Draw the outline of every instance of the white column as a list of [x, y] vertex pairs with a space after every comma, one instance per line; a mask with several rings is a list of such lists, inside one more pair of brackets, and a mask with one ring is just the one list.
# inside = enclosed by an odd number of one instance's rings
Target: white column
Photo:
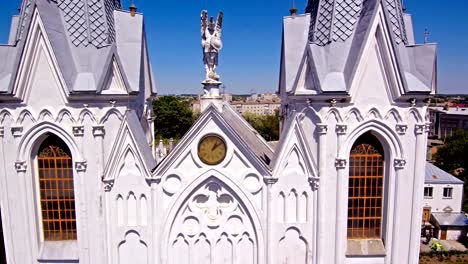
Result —
[[423, 192], [425, 165], [426, 161], [425, 156], [427, 134], [424, 133], [426, 129], [425, 124], [417, 124], [415, 127], [416, 141], [415, 148], [415, 156], [414, 158], [415, 162], [413, 174], [413, 186], [412, 209], [410, 245], [408, 264], [417, 264], [419, 259], [420, 241], [420, 228], [422, 216]]
[[11, 235], [12, 230], [10, 222], [10, 208], [8, 190], [9, 192], [8, 185], [8, 179], [6, 165], [5, 157], [4, 140], [4, 128], [2, 125], [0, 128], [0, 153], [2, 161], [2, 166], [3, 168], [1, 173], [4, 174], [0, 178], [1, 190], [2, 194], [1, 199], [2, 219], [0, 219], [2, 221], [4, 236], [5, 246], [5, 250], [7, 263], [14, 263], [14, 259], [12, 254], [14, 254], [14, 243], [12, 237], [12, 233]]
[[[342, 157], [335, 160], [335, 166], [337, 170], [336, 197], [336, 215], [335, 238], [335, 263], [344, 263], [345, 258], [345, 254], [346, 242], [344, 239], [345, 234], [342, 230], [346, 230], [347, 222], [346, 212], [347, 212], [346, 196], [347, 192], [346, 187], [347, 186], [346, 179], [348, 178], [346, 174], [346, 169], [347, 161], [346, 157]], [[336, 124], [336, 132], [338, 139], [337, 153], [340, 153], [347, 130], [347, 126], [344, 124]]]
[[[406, 161], [402, 159], [394, 159], [394, 170], [393, 202], [393, 209], [391, 212], [393, 216], [391, 235], [391, 246], [390, 251], [391, 253], [390, 258], [387, 258], [386, 263], [394, 263], [391, 261], [398, 261], [398, 252], [399, 248], [398, 246], [399, 242], [400, 226], [400, 210], [399, 206], [400, 194], [399, 190], [403, 183], [402, 179], [404, 174], [404, 170], [406, 163]], [[392, 203], [390, 200], [389, 203]], [[388, 253], [388, 247], [387, 250]]]
[[[76, 174], [78, 178], [79, 182], [79, 202], [78, 206], [80, 215], [77, 214], [77, 225], [81, 227], [80, 229], [79, 238], [80, 245], [83, 249], [85, 256], [80, 256], [80, 263], [90, 263], [89, 244], [89, 232], [88, 228], [87, 205], [87, 199], [85, 187], [85, 179], [84, 179], [87, 166], [86, 161], [79, 161], [75, 162], [75, 166]], [[74, 181], [75, 183], [78, 181]], [[75, 190], [77, 189], [75, 186]]]
[[151, 225], [152, 231], [152, 254], [151, 252], [152, 263], [158, 264], [160, 261], [160, 252], [159, 248], [160, 242], [158, 239], [158, 233], [159, 229], [158, 229], [160, 221], [158, 221], [159, 204], [158, 200], [158, 183], [160, 180], [159, 178], [158, 181], [152, 181], [151, 184], [151, 205], [147, 208], [151, 208], [151, 219], [149, 222], [150, 227]]
[[[324, 195], [319, 187], [317, 193], [317, 202], [318, 206], [317, 211], [317, 218], [316, 225], [317, 235], [314, 239], [316, 240], [316, 250], [315, 263], [320, 264], [327, 264], [324, 258], [327, 256], [321, 256], [325, 250], [323, 247], [323, 241], [325, 238], [326, 234], [325, 230], [328, 226], [325, 218], [324, 207], [325, 200], [323, 199]], [[326, 171], [326, 137], [328, 129], [326, 124], [318, 124], [318, 133], [319, 137], [318, 142], [318, 162], [319, 166], [318, 170], [320, 179], [321, 178], [325, 177]]]
[[271, 191], [272, 186], [278, 181], [278, 178], [268, 177], [270, 178], [265, 178], [264, 180], [267, 185], [267, 203], [266, 207], [267, 215], [266, 222], [267, 220], [267, 231], [265, 236], [266, 246], [265, 252], [267, 259], [266, 263], [270, 264], [274, 263], [272, 246], [273, 246], [273, 241], [271, 241], [273, 237], [272, 232], [273, 234], [273, 221], [271, 213], [272, 196]]
[[105, 222], [104, 226], [106, 241], [106, 248], [107, 256], [106, 263], [109, 264], [113, 264], [112, 251], [112, 230], [110, 218], [110, 204], [111, 200], [110, 193], [112, 189], [114, 182], [115, 181], [109, 181], [104, 183], [104, 187], [105, 205], [104, 203]]
[[[111, 251], [110, 236], [111, 230], [109, 230], [110, 226], [109, 217], [109, 207], [108, 192], [112, 188], [108, 188], [108, 183], [105, 187], [104, 199], [105, 199], [104, 207], [103, 211], [105, 215], [104, 217], [100, 217], [99, 221], [104, 228], [100, 229], [100, 235], [106, 238], [105, 242], [106, 254], [107, 252], [106, 259], [106, 263], [112, 263], [111, 255]], [[101, 178], [103, 177], [104, 165], [104, 149], [103, 144], [105, 133], [104, 126], [100, 125], [92, 126], [92, 132], [95, 139], [96, 145], [96, 158], [97, 170], [98, 174], [95, 177]]]

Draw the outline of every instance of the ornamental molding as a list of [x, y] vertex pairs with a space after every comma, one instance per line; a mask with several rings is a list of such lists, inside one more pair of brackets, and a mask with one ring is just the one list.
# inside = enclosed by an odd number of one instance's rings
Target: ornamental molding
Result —
[[328, 126], [325, 124], [318, 124], [317, 127], [319, 136], [320, 135], [326, 135], [328, 131]]
[[109, 180], [111, 181], [106, 181], [102, 182], [104, 183], [104, 191], [106, 192], [110, 192], [112, 189], [114, 185], [114, 180]]
[[12, 125], [11, 130], [13, 137], [21, 137], [23, 133], [23, 127], [21, 126], [13, 126]]
[[416, 124], [415, 127], [415, 133], [416, 135], [420, 135], [424, 133], [426, 130], [426, 124]]
[[336, 158], [335, 161], [335, 167], [338, 169], [345, 169], [347, 164], [347, 160], [346, 159], [342, 159]]
[[4, 134], [5, 130], [3, 126], [0, 126], [0, 138], [3, 138], [4, 136]]
[[402, 159], [394, 159], [394, 168], [397, 169], [404, 169], [406, 164], [406, 160]]
[[347, 125], [343, 124], [337, 124], [336, 126], [336, 130], [335, 128], [337, 134], [340, 135], [345, 135], [347, 132]]
[[310, 177], [309, 176], [308, 181], [313, 191], [315, 191], [319, 189], [320, 183], [320, 179], [316, 177]]
[[271, 186], [272, 185], [278, 182], [278, 178], [272, 177], [266, 177], [265, 176], [264, 181], [266, 184]]
[[83, 137], [84, 135], [84, 126], [73, 126], [72, 129], [73, 135], [76, 137]]
[[15, 164], [15, 168], [18, 173], [21, 172], [26, 172], [27, 170], [27, 165], [26, 161], [16, 161]]
[[425, 132], [428, 133], [430, 132], [431, 128], [431, 122], [427, 122], [425, 125]]
[[80, 162], [75, 162], [75, 168], [77, 172], [85, 172], [87, 168], [87, 162], [85, 161], [78, 161]]
[[396, 132], [400, 135], [405, 135], [407, 131], [408, 127], [408, 125], [404, 124], [397, 124], [396, 127]]
[[299, 123], [302, 123], [306, 116], [305, 114], [301, 112], [301, 114], [300, 112], [297, 116]]
[[104, 137], [105, 134], [105, 130], [104, 126], [100, 125], [96, 125], [98, 126], [93, 126], [93, 136], [96, 137]]

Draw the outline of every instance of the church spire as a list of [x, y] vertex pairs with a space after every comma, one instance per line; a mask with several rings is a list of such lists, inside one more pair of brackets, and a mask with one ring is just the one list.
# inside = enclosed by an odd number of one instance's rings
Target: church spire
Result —
[[[309, 37], [310, 41], [320, 46], [324, 46], [334, 42], [341, 42], [345, 41], [352, 36], [357, 22], [361, 14], [362, 8], [365, 1], [361, 0], [346, 1], [332, 0], [308, 0], [305, 12], [311, 14], [311, 21]], [[406, 44], [408, 43], [403, 16], [403, 5], [401, 0], [375, 0], [381, 2], [383, 6], [387, 11], [389, 21], [397, 44]]]

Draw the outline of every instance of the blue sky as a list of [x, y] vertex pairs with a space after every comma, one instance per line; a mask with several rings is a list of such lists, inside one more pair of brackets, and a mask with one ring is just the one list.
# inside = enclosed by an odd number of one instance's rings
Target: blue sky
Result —
[[[282, 17], [288, 14], [292, 0], [183, 0], [175, 1], [135, 0], [140, 12], [144, 13], [150, 54], [159, 94], [180, 93], [201, 93], [201, 82], [204, 78], [204, 71], [201, 54], [199, 21], [200, 11], [207, 8], [210, 15], [215, 16], [219, 10], [224, 11], [223, 39], [224, 47], [220, 56], [219, 72], [228, 92], [235, 93], [244, 93], [268, 91], [277, 91], [282, 27]], [[468, 1], [464, 0], [441, 1], [431, 0], [406, 0], [405, 5], [413, 17], [417, 42], [423, 42], [425, 27], [430, 32], [429, 41], [439, 43], [438, 57], [439, 83], [439, 93], [468, 93], [468, 17], [465, 12], [468, 8]], [[0, 43], [6, 43], [11, 15], [16, 14], [22, 0], [1, 0], [0, 5]], [[299, 12], [303, 12], [307, 0], [296, 0]], [[131, 0], [123, 0], [124, 7], [128, 7]]]

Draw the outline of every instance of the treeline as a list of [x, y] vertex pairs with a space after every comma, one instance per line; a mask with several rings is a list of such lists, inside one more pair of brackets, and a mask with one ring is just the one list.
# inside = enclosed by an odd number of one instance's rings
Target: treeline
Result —
[[[172, 138], [177, 141], [188, 131], [196, 119], [198, 118], [199, 114], [194, 114], [191, 108], [190, 101], [181, 99], [174, 96], [162, 96], [153, 101], [153, 109], [156, 117], [155, 128], [155, 139], [157, 140], [161, 139], [166, 140]], [[244, 117], [267, 141], [275, 141], [279, 139], [279, 118], [278, 114], [262, 116], [250, 113], [244, 114]]]

